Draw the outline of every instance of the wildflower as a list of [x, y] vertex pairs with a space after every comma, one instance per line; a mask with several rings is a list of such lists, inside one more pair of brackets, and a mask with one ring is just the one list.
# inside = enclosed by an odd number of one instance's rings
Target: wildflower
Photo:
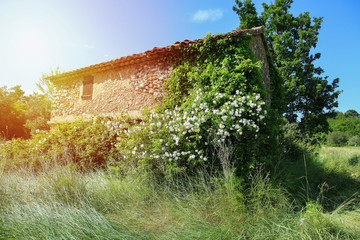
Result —
[[306, 224], [304, 223], [306, 222], [305, 218], [301, 218], [300, 221], [300, 225]]

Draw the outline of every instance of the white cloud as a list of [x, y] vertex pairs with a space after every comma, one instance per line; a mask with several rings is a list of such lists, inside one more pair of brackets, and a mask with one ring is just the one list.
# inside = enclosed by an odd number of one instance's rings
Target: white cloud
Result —
[[208, 10], [198, 10], [194, 15], [192, 18], [192, 21], [197, 23], [201, 23], [207, 21], [215, 21], [221, 19], [223, 16], [223, 10], [221, 9], [210, 9]]

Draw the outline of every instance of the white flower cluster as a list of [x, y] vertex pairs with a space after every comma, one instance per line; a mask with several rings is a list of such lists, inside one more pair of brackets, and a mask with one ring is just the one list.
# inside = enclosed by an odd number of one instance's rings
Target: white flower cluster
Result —
[[[194, 162], [199, 161], [207, 161], [206, 153], [201, 149], [201, 145], [208, 145], [208, 142], [200, 139], [209, 139], [213, 141], [215, 139], [220, 142], [224, 142], [228, 138], [233, 136], [240, 137], [245, 129], [252, 129], [256, 132], [260, 132], [260, 122], [266, 115], [264, 108], [265, 103], [261, 99], [259, 94], [244, 95], [242, 92], [238, 91], [233, 95], [229, 95], [224, 93], [216, 93], [212, 95], [208, 92], [204, 94], [200, 89], [192, 94], [189, 99], [193, 99], [192, 104], [187, 107], [177, 107], [172, 110], [166, 110], [161, 113], [154, 113], [150, 115], [149, 122], [140, 124], [142, 129], [133, 129], [129, 131], [146, 131], [150, 133], [149, 140], [150, 147], [145, 151], [141, 151], [131, 150], [133, 157], [145, 157], [166, 160], [170, 162], [174, 162], [182, 160]], [[205, 99], [211, 99], [210, 101]]]
[[[236, 91], [236, 94], [231, 96], [223, 103], [219, 107], [212, 110], [217, 123], [218, 128], [217, 133], [218, 138], [217, 138], [219, 142], [224, 142], [226, 138], [236, 133], [242, 136], [244, 128], [250, 128], [255, 129], [256, 133], [260, 131], [260, 127], [259, 124], [261, 120], [265, 118], [266, 110], [264, 110], [265, 102], [261, 101], [260, 94], [255, 94], [244, 96], [241, 91]], [[224, 94], [216, 93], [213, 102], [216, 105], [223, 102]]]

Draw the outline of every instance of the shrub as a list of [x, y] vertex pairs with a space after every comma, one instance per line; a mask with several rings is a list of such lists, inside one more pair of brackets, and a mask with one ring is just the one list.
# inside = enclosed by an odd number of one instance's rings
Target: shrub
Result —
[[347, 134], [343, 132], [341, 132], [335, 131], [337, 132], [333, 132], [328, 135], [328, 141], [331, 145], [338, 146], [342, 146], [346, 144], [349, 138]]
[[5, 168], [9, 170], [13, 168], [25, 167], [37, 170], [41, 168], [45, 168], [51, 163], [65, 165], [69, 163], [76, 163], [80, 168], [87, 169], [105, 166], [108, 160], [117, 159], [121, 158], [117, 149], [117, 143], [130, 124], [128, 119], [122, 118], [116, 119], [108, 117], [102, 117], [94, 117], [92, 121], [77, 121], [70, 123], [63, 123], [56, 126], [50, 131], [40, 131], [34, 135], [32, 139], [28, 140], [15, 139], [0, 146], [0, 155], [3, 161], [8, 163]]
[[302, 134], [299, 128], [298, 123], [287, 123], [283, 125], [282, 131], [282, 135], [280, 135], [280, 139], [281, 159], [282, 159], [288, 162], [294, 162], [298, 161], [303, 162], [304, 158], [310, 159], [315, 151], [318, 145], [314, 144], [315, 140], [308, 138]]
[[128, 134], [129, 139], [126, 139], [122, 147], [126, 149], [126, 158], [137, 161], [141, 168], [149, 168], [162, 174], [170, 174], [190, 169], [192, 169], [197, 166], [207, 166], [209, 161], [214, 167], [219, 166], [216, 156], [217, 146], [230, 144], [234, 146], [235, 153], [234, 166], [238, 168], [249, 168], [252, 163], [253, 159], [249, 158], [255, 149], [256, 143], [259, 140], [260, 128], [265, 122], [265, 117], [266, 111], [264, 108], [265, 103], [261, 100], [258, 94], [244, 95], [238, 90], [234, 95], [209, 92], [204, 94], [201, 90], [197, 90], [188, 100], [183, 107], [156, 113], [150, 115], [148, 121], [132, 128]]
[[349, 140], [349, 144], [352, 146], [360, 146], [360, 136], [356, 136], [358, 135], [351, 137]]

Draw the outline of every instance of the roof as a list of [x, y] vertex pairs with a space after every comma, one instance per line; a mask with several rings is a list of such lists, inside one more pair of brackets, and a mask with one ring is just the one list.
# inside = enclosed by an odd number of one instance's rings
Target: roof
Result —
[[[172, 45], [164, 47], [155, 47], [151, 50], [141, 53], [134, 54], [126, 56], [116, 59], [92, 65], [82, 68], [56, 75], [47, 77], [50, 81], [56, 82], [75, 77], [89, 75], [98, 72], [100, 72], [129, 65], [143, 62], [151, 60], [157, 58], [163, 54], [168, 53], [173, 50], [182, 48], [200, 41], [204, 41], [205, 37], [200, 39], [192, 40], [185, 40], [181, 42], [176, 42]], [[263, 27], [257, 27], [250, 29], [242, 29], [234, 30], [228, 33], [220, 34], [220, 36], [224, 37], [230, 34], [234, 36], [244, 36], [248, 34], [255, 35], [261, 35], [265, 48], [267, 48], [266, 42], [264, 36], [264, 32]], [[218, 36], [217, 34], [212, 37]]]

